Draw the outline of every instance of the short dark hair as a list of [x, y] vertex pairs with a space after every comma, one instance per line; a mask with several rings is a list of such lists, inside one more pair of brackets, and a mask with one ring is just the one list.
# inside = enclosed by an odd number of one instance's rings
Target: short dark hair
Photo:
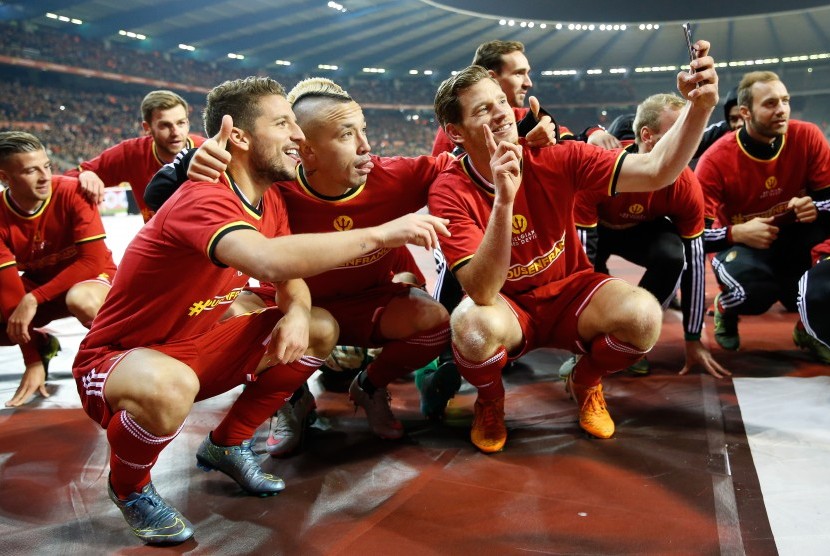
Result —
[[462, 119], [462, 111], [459, 99], [461, 93], [484, 79], [489, 79], [497, 83], [483, 66], [472, 65], [466, 68], [442, 82], [437, 91], [434, 102], [434, 110], [440, 125], [445, 129], [447, 124], [459, 124]]
[[6, 131], [0, 133], [0, 163], [4, 163], [10, 156], [21, 153], [34, 152], [45, 149], [40, 140], [35, 136], [29, 133], [21, 131]]
[[151, 123], [154, 110], [167, 110], [180, 105], [185, 109], [186, 116], [189, 111], [188, 103], [180, 95], [168, 90], [156, 90], [150, 92], [143, 98], [140, 109], [142, 116], [144, 122]]
[[226, 81], [212, 89], [208, 94], [203, 115], [205, 130], [208, 136], [214, 136], [220, 131], [223, 115], [228, 114], [233, 118], [234, 126], [247, 131], [251, 131], [255, 120], [260, 115], [259, 98], [275, 95], [285, 97], [286, 93], [282, 85], [273, 79], [266, 77], [254, 76], [231, 81]]
[[475, 53], [472, 65], [476, 65], [481, 66], [496, 73], [500, 73], [503, 65], [503, 55], [516, 51], [521, 52], [525, 51], [524, 44], [518, 41], [508, 41], [494, 40], [479, 45]]

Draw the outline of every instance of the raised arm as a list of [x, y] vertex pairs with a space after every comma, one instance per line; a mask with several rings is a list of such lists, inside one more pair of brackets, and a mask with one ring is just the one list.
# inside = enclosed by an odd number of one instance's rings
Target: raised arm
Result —
[[677, 87], [682, 96], [689, 101], [674, 124], [649, 153], [628, 155], [623, 162], [617, 184], [617, 191], [653, 191], [673, 183], [690, 161], [700, 142], [704, 130], [711, 114], [718, 102], [718, 79], [713, 60], [708, 54], [710, 45], [707, 41], [699, 40], [695, 46], [700, 56], [691, 63], [694, 73], [680, 72], [677, 77]]
[[487, 125], [483, 127], [491, 159], [490, 163], [496, 192], [492, 210], [483, 239], [470, 263], [457, 270], [456, 276], [467, 294], [477, 305], [492, 305], [505, 282], [510, 261], [512, 229], [513, 203], [517, 192], [521, 184], [521, 146], [505, 142], [496, 145], [492, 132]]

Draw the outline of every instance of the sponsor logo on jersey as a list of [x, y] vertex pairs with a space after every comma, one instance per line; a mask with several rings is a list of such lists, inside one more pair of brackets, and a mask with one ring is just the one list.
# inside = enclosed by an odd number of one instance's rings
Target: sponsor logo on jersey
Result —
[[352, 229], [354, 225], [353, 220], [349, 216], [345, 215], [341, 215], [334, 219], [333, 224], [334, 229], [338, 231], [344, 231]]
[[197, 301], [192, 304], [189, 309], [188, 316], [192, 317], [200, 314], [205, 311], [210, 311], [217, 307], [231, 304], [239, 295], [242, 288], [236, 288], [222, 296], [215, 296], [212, 298], [202, 301]]
[[518, 280], [535, 275], [543, 271], [552, 265], [565, 251], [565, 232], [562, 237], [556, 242], [547, 253], [535, 258], [527, 264], [511, 266], [508, 270], [507, 280]]

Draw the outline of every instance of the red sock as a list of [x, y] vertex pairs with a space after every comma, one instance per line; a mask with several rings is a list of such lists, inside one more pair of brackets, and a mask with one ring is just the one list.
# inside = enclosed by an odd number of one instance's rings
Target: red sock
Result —
[[172, 435], [161, 437], [153, 435], [136, 423], [130, 414], [122, 410], [115, 413], [107, 428], [107, 438], [111, 448], [110, 465], [111, 471], [110, 480], [113, 490], [119, 498], [125, 499], [134, 492], [140, 492], [143, 487], [150, 482], [150, 471], [160, 453], [181, 431], [181, 427]]
[[625, 369], [641, 359], [649, 350], [642, 351], [631, 345], [621, 341], [609, 334], [596, 336], [591, 342], [589, 352], [580, 358], [573, 371], [573, 382], [585, 386], [593, 386], [600, 383], [603, 376]]
[[459, 373], [471, 384], [478, 389], [478, 397], [483, 400], [493, 400], [505, 397], [505, 392], [502, 380], [502, 370], [507, 362], [507, 352], [503, 346], [490, 358], [481, 362], [472, 362], [462, 357], [453, 344], [453, 352]]
[[436, 358], [445, 350], [449, 343], [450, 335], [449, 322], [437, 326], [404, 339], [392, 341], [384, 345], [380, 355], [368, 367], [366, 371], [370, 383], [376, 387], [384, 387], [397, 378], [404, 376], [425, 365]]
[[296, 389], [300, 387], [323, 362], [323, 360], [312, 356], [305, 356], [296, 362], [285, 365], [276, 365], [263, 371], [251, 382], [247, 383], [244, 390], [234, 403], [222, 421], [211, 434], [214, 443], [221, 446], [238, 446], [245, 440], [252, 438], [255, 430], [285, 402], [290, 398]]

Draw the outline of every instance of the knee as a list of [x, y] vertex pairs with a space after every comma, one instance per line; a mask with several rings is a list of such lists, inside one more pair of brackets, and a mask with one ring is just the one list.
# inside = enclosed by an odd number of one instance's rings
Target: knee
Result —
[[673, 236], [673, 240], [660, 243], [656, 250], [652, 261], [655, 266], [679, 275], [683, 270], [685, 263], [685, 252], [683, 244], [678, 236]]
[[662, 320], [662, 309], [656, 298], [649, 292], [641, 288], [635, 288], [632, 292], [620, 298], [618, 316], [611, 331], [614, 336], [644, 351], [650, 349], [657, 341], [660, 335]]
[[413, 316], [413, 324], [417, 331], [420, 332], [434, 328], [443, 324], [447, 324], [450, 318], [449, 313], [443, 305], [431, 298], [426, 302], [420, 303]]
[[[163, 436], [175, 433], [185, 420], [199, 391], [199, 381], [194, 372], [182, 373], [167, 373], [157, 381], [153, 388], [148, 391], [144, 398], [137, 401], [142, 410], [142, 422], [147, 423], [148, 429], [154, 434]], [[135, 414], [135, 410], [130, 412]]]
[[313, 307], [311, 313], [311, 325], [309, 335], [309, 343], [308, 354], [320, 358], [325, 358], [332, 350], [336, 345], [339, 335], [339, 325], [332, 315], [327, 311], [317, 307]]
[[87, 327], [97, 315], [100, 308], [103, 303], [103, 299], [93, 293], [77, 288], [72, 288], [67, 293], [65, 298], [68, 311]]
[[453, 344], [462, 356], [475, 360], [483, 359], [489, 356], [494, 348], [498, 343], [498, 334], [494, 327], [493, 319], [487, 317], [484, 311], [478, 306], [466, 299], [453, 311], [450, 320], [452, 339]]

